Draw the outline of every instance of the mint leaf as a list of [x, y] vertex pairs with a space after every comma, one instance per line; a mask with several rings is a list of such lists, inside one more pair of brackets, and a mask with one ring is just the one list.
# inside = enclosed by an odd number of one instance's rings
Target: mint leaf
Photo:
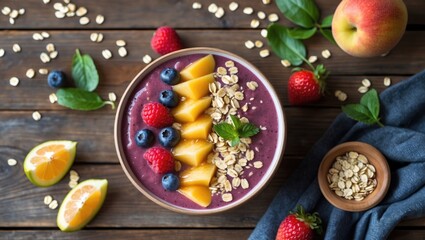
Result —
[[240, 120], [240, 119], [233, 115], [230, 115], [231, 120], [234, 126], [234, 127], [236, 130], [240, 128], [242, 124]]
[[316, 22], [318, 22], [319, 16], [319, 10], [314, 1], [315, 0], [275, 0], [278, 7], [285, 16], [287, 18], [294, 23], [305, 28], [310, 28], [314, 27]]
[[234, 126], [228, 123], [224, 122], [218, 124], [213, 126], [214, 131], [221, 137], [226, 140], [233, 140], [236, 136], [237, 138], [238, 134]]
[[113, 102], [103, 101], [97, 93], [87, 91], [77, 88], [65, 88], [57, 90], [56, 95], [58, 99], [58, 104], [71, 109], [76, 110], [80, 110], [85, 111], [94, 110], [98, 109], [102, 107], [106, 104], [111, 104], [113, 109], [115, 106]]
[[331, 43], [336, 44], [336, 42], [333, 37], [332, 32], [330, 29], [326, 29], [320, 28], [319, 30], [322, 35], [331, 42]]
[[368, 124], [372, 124], [376, 123], [376, 119], [374, 119], [369, 110], [364, 106], [360, 104], [347, 104], [349, 105], [342, 106], [342, 111], [349, 117], [357, 121], [362, 122]]
[[374, 119], [378, 119], [379, 115], [380, 107], [378, 94], [376, 90], [374, 89], [372, 89], [363, 95], [360, 101], [360, 104], [364, 106], [369, 110], [372, 115]]
[[349, 104], [345, 106], [342, 106], [342, 111], [349, 117], [357, 121], [362, 122], [368, 124], [377, 124], [382, 127], [384, 126], [380, 121], [379, 114], [380, 110], [380, 106], [378, 94], [375, 89], [371, 89], [371, 90], [361, 97], [360, 104]]
[[267, 36], [268, 42], [274, 52], [282, 59], [286, 59], [291, 62], [292, 65], [297, 66], [302, 64], [305, 59], [306, 55], [306, 49], [303, 43], [299, 40], [290, 37], [287, 30], [288, 28], [278, 24], [271, 24], [268, 28], [268, 32]]
[[240, 138], [250, 137], [256, 134], [261, 130], [253, 124], [251, 123], [242, 123], [240, 119], [234, 115], [230, 115], [230, 118], [233, 124], [233, 125], [226, 122], [222, 122], [218, 124], [214, 125], [213, 130], [221, 137], [226, 140], [227, 140], [231, 141], [231, 147], [235, 146], [240, 143]]
[[254, 125], [250, 123], [246, 123], [239, 129], [238, 130], [239, 136], [243, 138], [250, 137], [256, 135], [258, 132], [259, 134], [260, 129]]
[[319, 25], [323, 28], [331, 27], [333, 18], [333, 15], [328, 15], [330, 16], [327, 16], [323, 19], [321, 25]]
[[97, 70], [92, 58], [88, 54], [81, 55], [78, 49], [77, 50], [73, 57], [72, 64], [72, 76], [77, 87], [84, 90], [89, 91], [94, 91], [97, 87], [99, 82], [99, 78]]
[[290, 37], [297, 39], [307, 39], [311, 37], [317, 32], [317, 29], [318, 28], [314, 27], [310, 29], [296, 28], [292, 29], [288, 29], [288, 33]]

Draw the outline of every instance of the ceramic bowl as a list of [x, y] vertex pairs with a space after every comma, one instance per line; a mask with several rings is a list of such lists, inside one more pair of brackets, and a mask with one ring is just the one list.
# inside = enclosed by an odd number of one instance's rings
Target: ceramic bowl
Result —
[[[329, 151], [324, 157], [320, 165], [318, 172], [318, 180], [320, 188], [324, 196], [331, 204], [340, 209], [352, 212], [358, 212], [367, 210], [377, 205], [385, 196], [390, 185], [390, 170], [387, 162], [384, 156], [374, 147], [368, 144], [361, 142], [347, 142], [336, 146]], [[349, 200], [336, 194], [335, 191], [331, 190], [328, 180], [328, 174], [337, 157], [344, 155], [348, 152], [353, 152], [365, 155], [369, 162], [369, 163], [373, 165], [375, 169], [375, 177], [377, 181], [377, 185], [373, 191], [363, 199], [359, 201], [353, 199]]]
[[[191, 214], [208, 214], [226, 211], [244, 203], [260, 192], [270, 180], [278, 168], [282, 157], [286, 140], [286, 125], [282, 107], [278, 97], [272, 86], [263, 74], [255, 67], [243, 58], [229, 52], [212, 48], [191, 48], [178, 51], [160, 57], [151, 63], [138, 73], [128, 86], [121, 99], [117, 110], [114, 129], [114, 137], [116, 150], [122, 167], [126, 175], [134, 186], [149, 199], [163, 207], [180, 213]], [[213, 194], [212, 203], [206, 208], [200, 207], [179, 193], [165, 191], [161, 185], [161, 176], [155, 175], [142, 157], [145, 149], [135, 146], [133, 138], [136, 128], [144, 127], [140, 114], [143, 104], [153, 101], [157, 101], [157, 96], [152, 92], [163, 90], [161, 86], [171, 88], [160, 81], [159, 76], [160, 70], [166, 67], [174, 67], [179, 70], [186, 65], [208, 54], [212, 54], [216, 60], [216, 67], [225, 65], [225, 61], [232, 60], [238, 68], [239, 84], [245, 91], [245, 100], [240, 101], [241, 107], [246, 102], [256, 100], [249, 105], [249, 110], [245, 112], [240, 111], [241, 115], [257, 116], [252, 119], [257, 126], [262, 126], [263, 130], [257, 135], [252, 138], [252, 146], [258, 146], [254, 151], [256, 156], [245, 170], [241, 177], [248, 180], [249, 188], [245, 189], [232, 190], [233, 200], [229, 202], [224, 202], [219, 194]], [[254, 91], [248, 89], [247, 83], [252, 81], [258, 82], [258, 88]], [[254, 167], [254, 161], [261, 161], [263, 166], [259, 168]], [[152, 96], [143, 98], [144, 94], [150, 94], [151, 91]], [[267, 122], [259, 122], [254, 119], [263, 119]], [[254, 96], [248, 94], [259, 94]], [[231, 183], [232, 178], [228, 177]]]

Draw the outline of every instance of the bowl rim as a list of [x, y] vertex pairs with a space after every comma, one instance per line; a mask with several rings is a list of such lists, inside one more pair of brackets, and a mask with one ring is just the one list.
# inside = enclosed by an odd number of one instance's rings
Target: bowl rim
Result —
[[[172, 211], [192, 215], [203, 215], [217, 213], [225, 211], [241, 205], [251, 199], [261, 191], [270, 181], [278, 169], [282, 159], [286, 143], [287, 134], [286, 127], [286, 120], [281, 102], [273, 87], [266, 77], [262, 74], [260, 70], [243, 58], [237, 55], [221, 49], [206, 47], [198, 47], [194, 48], [187, 48], [170, 53], [160, 57], [144, 67], [142, 70], [140, 70], [129, 84], [123, 94], [118, 105], [114, 123], [114, 145], [121, 165], [127, 177], [134, 186], [145, 196], [152, 201], [161, 206]], [[236, 201], [230, 203], [216, 208], [208, 209], [192, 209], [174, 205], [164, 200], [153, 194], [147, 189], [143, 185], [134, 174], [129, 166], [123, 149], [122, 138], [122, 125], [123, 115], [130, 97], [133, 92], [138, 85], [149, 72], [164, 62], [175, 58], [193, 54], [211, 54], [225, 57], [237, 62], [251, 71], [262, 83], [268, 91], [275, 105], [275, 109], [278, 119], [278, 128], [276, 148], [273, 158], [269, 167], [259, 182], [245, 195]]]
[[[328, 201], [329, 203], [338, 208], [346, 211], [355, 212], [360, 212], [372, 208], [381, 202], [385, 197], [390, 185], [391, 179], [391, 172], [387, 161], [384, 155], [380, 151], [370, 144], [358, 141], [349, 141], [337, 145], [327, 152], [325, 156], [324, 156], [318, 169], [318, 181], [320, 189], [323, 195]], [[327, 182], [327, 173], [333, 162], [335, 157], [349, 151], [355, 151], [364, 155], [367, 157], [369, 161], [377, 170], [376, 174], [379, 174], [378, 171], [382, 171], [381, 173], [384, 181], [378, 181], [377, 186], [373, 192], [367, 196], [364, 200], [360, 201], [349, 200], [338, 196], [329, 188], [329, 184]], [[367, 151], [361, 150], [366, 148]]]

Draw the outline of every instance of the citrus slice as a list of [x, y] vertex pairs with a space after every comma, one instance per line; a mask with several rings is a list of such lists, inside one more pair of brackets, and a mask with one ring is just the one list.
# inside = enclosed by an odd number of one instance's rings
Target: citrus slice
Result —
[[34, 185], [43, 187], [52, 186], [63, 178], [70, 168], [74, 161], [77, 142], [65, 140], [60, 140], [56, 141], [48, 141], [40, 144], [33, 148], [27, 155], [24, 162], [24, 170], [27, 177]]
[[97, 214], [103, 203], [106, 195], [108, 183], [107, 179], [89, 179], [79, 184], [69, 192], [63, 201], [60, 207], [57, 218], [57, 225], [62, 231], [69, 232], [78, 230], [82, 228]]

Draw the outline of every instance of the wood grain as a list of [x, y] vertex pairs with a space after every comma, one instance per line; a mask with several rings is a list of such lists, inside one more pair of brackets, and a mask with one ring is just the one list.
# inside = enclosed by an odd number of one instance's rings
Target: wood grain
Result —
[[[91, 23], [85, 26], [81, 26], [78, 22], [78, 17], [71, 18], [59, 19], [55, 18], [54, 13], [53, 4], [44, 5], [41, 1], [35, 0], [29, 0], [24, 3], [11, 0], [3, 0], [3, 4], [12, 8], [26, 8], [26, 14], [18, 18], [14, 25], [10, 25], [7, 18], [3, 16], [0, 19], [0, 28], [5, 29], [98, 29], [112, 28], [129, 29], [144, 29], [148, 28], [153, 29], [163, 25], [170, 25], [177, 28], [250, 28], [250, 22], [256, 15], [246, 15], [241, 12], [244, 7], [251, 7], [256, 11], [263, 11], [268, 14], [273, 13], [279, 13], [280, 17], [280, 23], [290, 25], [290, 22], [284, 18], [274, 3], [269, 5], [263, 5], [261, 1], [239, 2], [240, 6], [236, 12], [232, 12], [228, 10], [229, 1], [221, 0], [214, 1], [217, 5], [223, 7], [226, 11], [224, 18], [218, 19], [212, 14], [207, 11], [208, 5], [213, 2], [207, 0], [199, 0], [204, 5], [201, 10], [193, 10], [192, 5], [193, 1], [187, 0], [159, 0], [155, 1], [131, 0], [114, 1], [100, 0], [95, 2], [91, 1], [78, 0], [72, 1], [79, 6], [85, 6], [89, 11], [87, 16], [91, 19]], [[425, 21], [420, 10], [425, 8], [425, 3], [422, 1], [405, 1], [409, 14], [409, 19], [408, 21], [410, 25], [424, 25]], [[317, 4], [321, 12], [322, 18], [333, 13], [340, 1], [338, 0], [316, 0]], [[94, 20], [97, 14], [101, 14], [105, 16], [105, 22], [101, 25], [97, 25]], [[263, 27], [267, 26], [268, 21], [263, 20], [262, 25]], [[197, 19], [194, 21], [189, 19]]]
[[[270, 183], [261, 193], [245, 204], [233, 210], [223, 213], [205, 216], [192, 216], [174, 213], [157, 205], [145, 197], [131, 184], [118, 164], [103, 165], [95, 164], [78, 164], [73, 166], [83, 180], [91, 178], [105, 178], [109, 180], [108, 194], [103, 207], [96, 218], [89, 224], [87, 228], [117, 228], [121, 227], [148, 228], [217, 228], [221, 227], [230, 228], [253, 228], [268, 206], [276, 193], [285, 180], [297, 166], [301, 159], [289, 157], [284, 159], [277, 173]], [[69, 190], [68, 184], [69, 180], [69, 174], [59, 184], [46, 188], [39, 188], [32, 185], [26, 178], [22, 169], [22, 160], [17, 166], [9, 167], [4, 160], [2, 156], [12, 156], [18, 158], [23, 155], [18, 151], [0, 148], [0, 187], [2, 191], [0, 198], [0, 228], [27, 227], [55, 227], [57, 210], [52, 210], [43, 204], [44, 195], [51, 195], [61, 203], [65, 195]], [[409, 226], [425, 226], [425, 219], [409, 220]], [[15, 204], [19, 199], [19, 206]]]
[[[114, 146], [113, 125], [115, 116], [115, 112], [109, 109], [102, 111], [88, 112], [68, 111], [40, 111], [42, 119], [36, 122], [31, 117], [32, 111], [0, 111], [0, 136], [0, 146], [9, 146], [20, 150], [26, 152], [41, 142], [54, 139], [65, 139], [74, 140], [79, 142], [77, 149], [77, 162], [103, 163], [118, 162]], [[285, 113], [288, 127], [287, 132], [286, 156], [304, 156], [332, 122], [336, 115], [340, 113], [340, 109], [294, 108], [286, 108]]]
[[[247, 239], [253, 229], [184, 229], [180, 230], [176, 229], [159, 229], [142, 230], [140, 229], [131, 229], [129, 230], [121, 229], [119, 230], [84, 230], [73, 233], [65, 233], [55, 230], [42, 230], [38, 231], [30, 230], [0, 230], [0, 239], [26, 240], [24, 239], [33, 240], [58, 239], [69, 240], [77, 239], [82, 240], [102, 239], [106, 240], [113, 239], [121, 239], [136, 240], [141, 239], [145, 240], [168, 239], [171, 235], [175, 239], [197, 240], [201, 235], [203, 240], [230, 239], [234, 240], [243, 239]], [[413, 232], [413, 231], [402, 230], [396, 229], [390, 234], [389, 239], [402, 240], [425, 239], [425, 231], [418, 230]]]
[[[36, 69], [45, 68], [52, 70], [58, 69], [65, 71], [70, 79], [71, 60], [76, 48], [80, 48], [83, 53], [88, 53], [95, 59], [101, 80], [98, 92], [105, 98], [109, 92], [114, 92], [120, 97], [127, 85], [145, 65], [141, 59], [146, 54], [157, 57], [149, 47], [149, 41], [152, 31], [105, 31], [105, 41], [99, 44], [89, 42], [90, 31], [73, 32], [53, 31], [51, 39], [42, 42], [31, 40], [32, 33], [27, 31], [13, 31], [11, 32], [0, 32], [0, 46], [6, 46], [6, 55], [0, 59], [0, 89], [4, 90], [0, 96], [0, 109], [62, 109], [56, 105], [49, 104], [48, 97], [55, 90], [48, 87], [45, 75], [37, 74], [34, 79], [29, 79], [24, 75], [28, 68]], [[425, 46], [422, 41], [425, 37], [425, 32], [408, 32], [405, 36], [405, 40], [387, 57], [364, 59], [350, 57], [335, 46], [320, 37], [316, 37], [307, 43], [311, 55], [320, 55], [322, 50], [326, 48], [330, 49], [333, 55], [330, 59], [319, 58], [319, 63], [324, 63], [331, 73], [328, 82], [328, 92], [325, 98], [312, 106], [338, 107], [342, 104], [333, 96], [333, 92], [338, 89], [346, 92], [349, 97], [348, 102], [357, 102], [360, 95], [357, 91], [363, 78], [369, 78], [372, 82], [373, 86], [379, 90], [385, 89], [382, 82], [385, 76], [391, 77], [395, 83], [422, 70], [425, 65], [425, 56], [420, 53], [425, 52]], [[180, 31], [187, 47], [209, 46], [231, 51], [245, 58], [259, 68], [268, 78], [275, 88], [284, 106], [288, 106], [287, 91], [287, 80], [291, 73], [291, 69], [283, 67], [277, 57], [273, 55], [264, 59], [257, 55], [258, 50], [248, 50], [242, 44], [247, 39], [258, 39], [257, 32], [252, 30], [240, 31], [199, 31]], [[59, 57], [48, 64], [41, 63], [39, 57], [48, 42], [53, 42], [59, 52]], [[121, 58], [116, 54], [117, 48], [114, 41], [120, 38], [126, 39], [128, 43], [129, 57]], [[111, 60], [105, 60], [101, 55], [102, 49], [111, 49], [116, 56]], [[20, 78], [22, 82], [16, 87], [10, 86], [8, 80], [14, 76]], [[11, 47], [13, 43], [20, 43], [23, 52], [13, 54]], [[228, 41], [227, 34], [234, 36], [232, 41]]]

